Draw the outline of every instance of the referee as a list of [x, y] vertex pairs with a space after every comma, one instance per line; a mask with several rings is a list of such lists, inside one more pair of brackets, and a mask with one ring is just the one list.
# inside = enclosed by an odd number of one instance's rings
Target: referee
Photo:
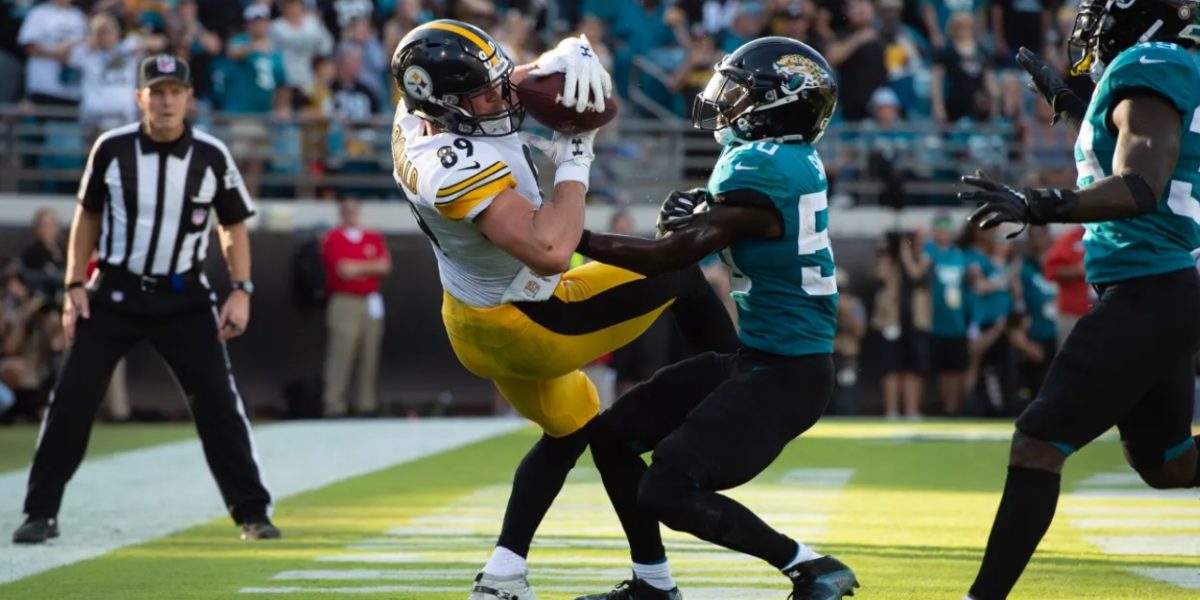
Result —
[[[69, 244], [63, 325], [71, 346], [50, 403], [34, 457], [24, 507], [27, 519], [12, 536], [15, 543], [39, 543], [58, 535], [57, 515], [66, 484], [84, 457], [92, 423], [117, 362], [138, 342], [146, 340], [161, 354], [183, 388], [210, 466], [226, 505], [245, 539], [271, 539], [282, 535], [270, 522], [271, 498], [260, 475], [249, 423], [231, 374], [225, 341], [241, 334], [248, 323], [251, 292], [249, 240], [244, 221], [253, 214], [252, 203], [231, 156], [222, 141], [191, 127], [184, 119], [192, 96], [188, 63], [168, 55], [149, 56], [139, 64], [137, 99], [142, 121], [107, 131], [96, 140], [82, 178]], [[221, 245], [233, 280], [233, 290], [218, 315], [215, 295], [202, 271], [215, 212], [219, 224]], [[83, 280], [92, 251], [99, 251], [99, 269], [89, 282]]]

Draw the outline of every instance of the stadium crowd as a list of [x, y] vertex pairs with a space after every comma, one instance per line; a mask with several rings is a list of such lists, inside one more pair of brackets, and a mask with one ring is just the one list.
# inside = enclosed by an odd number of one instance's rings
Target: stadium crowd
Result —
[[[953, 182], [969, 164], [993, 169], [1027, 165], [1025, 185], [1070, 186], [1075, 178], [1069, 129], [1050, 126], [1050, 109], [1025, 90], [1025, 76], [1012, 59], [1018, 46], [1031, 48], [1065, 71], [1064, 36], [1070, 29], [1075, 3], [1052, 0], [503, 0], [43, 0], [0, 0], [0, 104], [35, 109], [48, 128], [45, 143], [63, 151], [32, 158], [39, 167], [78, 168], [92, 135], [136, 117], [132, 94], [138, 57], [165, 50], [187, 58], [193, 66], [198, 124], [218, 117], [251, 183], [258, 174], [387, 173], [392, 167], [386, 126], [397, 97], [387, 68], [393, 48], [410, 28], [439, 17], [459, 18], [490, 30], [517, 62], [526, 62], [567, 34], [586, 33], [615, 79], [628, 117], [685, 119], [718, 56], [759, 35], [776, 34], [803, 40], [823, 52], [840, 75], [839, 108], [832, 133], [822, 143], [835, 197], [899, 208], [948, 200], [953, 196], [907, 184], [924, 181]], [[870, 281], [851, 281], [843, 268], [837, 346], [839, 388], [831, 410], [844, 415], [865, 412], [858, 383], [863, 373], [880, 374], [884, 414], [893, 417], [930, 414], [1014, 416], [1034, 395], [1056, 344], [1091, 301], [1082, 277], [1081, 229], [1033, 229], [1016, 243], [939, 217], [926, 230], [884, 234]], [[34, 241], [20, 257], [4, 262], [0, 292], [0, 415], [36, 418], [64, 345], [56, 307], [61, 298], [63, 245], [56, 215], [43, 211], [34, 222]], [[623, 388], [675, 359], [666, 335], [657, 333], [595, 366], [595, 375]], [[370, 196], [370, 190], [319, 187], [323, 197]], [[129, 416], [118, 384], [112, 413], [117, 419]], [[326, 412], [344, 413], [342, 401], [326, 399]], [[255, 195], [289, 197], [288, 191], [267, 188]], [[856, 182], [880, 182], [875, 192], [853, 186]], [[714, 284], [728, 286], [719, 268], [712, 268]], [[364, 413], [374, 411], [372, 399], [360, 400]], [[937, 402], [922, 401], [934, 389]]]
[[[251, 183], [263, 172], [300, 175], [388, 173], [386, 124], [397, 97], [387, 69], [392, 50], [410, 28], [438, 17], [458, 18], [490, 30], [518, 63], [529, 60], [567, 34], [586, 33], [611, 71], [630, 117], [685, 118], [719, 55], [754, 37], [775, 33], [804, 41], [825, 54], [840, 76], [839, 123], [822, 146], [832, 178], [842, 182], [869, 180], [888, 183], [876, 200], [889, 204], [947, 201], [951, 194], [905, 190], [905, 181], [954, 181], [961, 161], [994, 167], [1029, 161], [1040, 166], [1028, 176], [1050, 186], [1071, 174], [1068, 134], [1049, 127], [1049, 113], [1028, 94], [1012, 56], [1019, 45], [1044, 53], [1051, 63], [1065, 68], [1064, 36], [1071, 24], [1074, 3], [1051, 0], [511, 0], [229, 0], [1, 0], [0, 5], [0, 105], [19, 102], [42, 110], [78, 106], [84, 136], [75, 121], [50, 123], [45, 143], [65, 149], [36, 158], [43, 167], [78, 168], [78, 153], [98, 130], [131, 119], [136, 109], [129, 93], [138, 56], [165, 50], [189, 59], [195, 73], [196, 121], [225, 132]], [[396, 198], [394, 190], [352, 190], [354, 195]], [[267, 188], [260, 195], [290, 197], [289, 189]], [[346, 192], [326, 187], [316, 193], [331, 198]]]

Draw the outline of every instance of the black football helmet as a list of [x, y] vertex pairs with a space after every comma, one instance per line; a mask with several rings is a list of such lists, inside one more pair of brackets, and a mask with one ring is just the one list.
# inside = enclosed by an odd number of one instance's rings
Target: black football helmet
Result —
[[[401, 41], [392, 57], [391, 70], [408, 112], [447, 131], [468, 136], [501, 136], [517, 131], [524, 117], [524, 110], [514, 92], [510, 78], [514, 64], [490, 35], [475, 26], [443, 18], [412, 29]], [[506, 109], [488, 114], [473, 114], [471, 98], [488, 92], [497, 87]]]
[[715, 137], [723, 144], [768, 139], [814, 143], [822, 137], [836, 108], [837, 100], [837, 85], [832, 69], [822, 55], [804, 43], [785, 37], [765, 37], [745, 44], [719, 61], [714, 68], [715, 72], [704, 90], [694, 101], [692, 117], [694, 126], [699, 129], [716, 132]]
[[1189, 48], [1200, 40], [1200, 28], [1197, 19], [1200, 14], [1200, 3], [1196, 0], [1082, 0], [1068, 43], [1073, 65], [1072, 75], [1090, 74], [1097, 82], [1104, 70], [1122, 51], [1137, 44], [1152, 41], [1164, 41], [1180, 43]]

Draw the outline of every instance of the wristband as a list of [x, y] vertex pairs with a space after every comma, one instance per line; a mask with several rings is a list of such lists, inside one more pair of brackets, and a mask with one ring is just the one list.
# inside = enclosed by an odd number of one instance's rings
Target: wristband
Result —
[[557, 166], [554, 183], [555, 185], [567, 181], [575, 181], [583, 184], [586, 190], [589, 186], [590, 166], [583, 166], [570, 162]]
[[74, 281], [66, 284], [66, 290], [71, 290], [84, 288], [85, 286], [84, 282], [80, 281]]

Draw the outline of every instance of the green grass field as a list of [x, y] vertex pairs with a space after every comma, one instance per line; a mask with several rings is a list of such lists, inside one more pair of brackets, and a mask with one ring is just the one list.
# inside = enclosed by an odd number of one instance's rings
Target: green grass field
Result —
[[[275, 520], [286, 532], [279, 543], [242, 543], [226, 519], [0, 586], [0, 599], [50, 599], [327, 598], [347, 595], [394, 599], [464, 599], [473, 575], [490, 553], [515, 465], [536, 436], [530, 428], [288, 498], [277, 505]], [[791, 445], [774, 467], [734, 494], [783, 530], [852, 565], [863, 585], [856, 598], [960, 600], [974, 576], [1002, 488], [1010, 425], [967, 423], [889, 424], [853, 421], [825, 422]], [[1083, 450], [1068, 463], [1057, 519], [1012, 599], [1196, 599], [1199, 593], [1200, 563], [1200, 493], [1152, 492], [1132, 478], [1117, 443], [1103, 440]], [[543, 600], [574, 598], [577, 592], [602, 590], [626, 576], [627, 555], [595, 470], [585, 457], [546, 521], [531, 553], [531, 581]], [[781, 576], [764, 565], [672, 532], [666, 532], [672, 565], [686, 599], [785, 598], [789, 590]], [[188, 437], [186, 426], [139, 428], [99, 427], [92, 454]], [[36, 431], [0, 430], [1, 467], [21, 467]], [[1185, 581], [1172, 584], [1134, 573], [1132, 569], [1159, 569]], [[57, 545], [70, 544], [69, 527]], [[14, 463], [12, 448], [26, 448]]]

